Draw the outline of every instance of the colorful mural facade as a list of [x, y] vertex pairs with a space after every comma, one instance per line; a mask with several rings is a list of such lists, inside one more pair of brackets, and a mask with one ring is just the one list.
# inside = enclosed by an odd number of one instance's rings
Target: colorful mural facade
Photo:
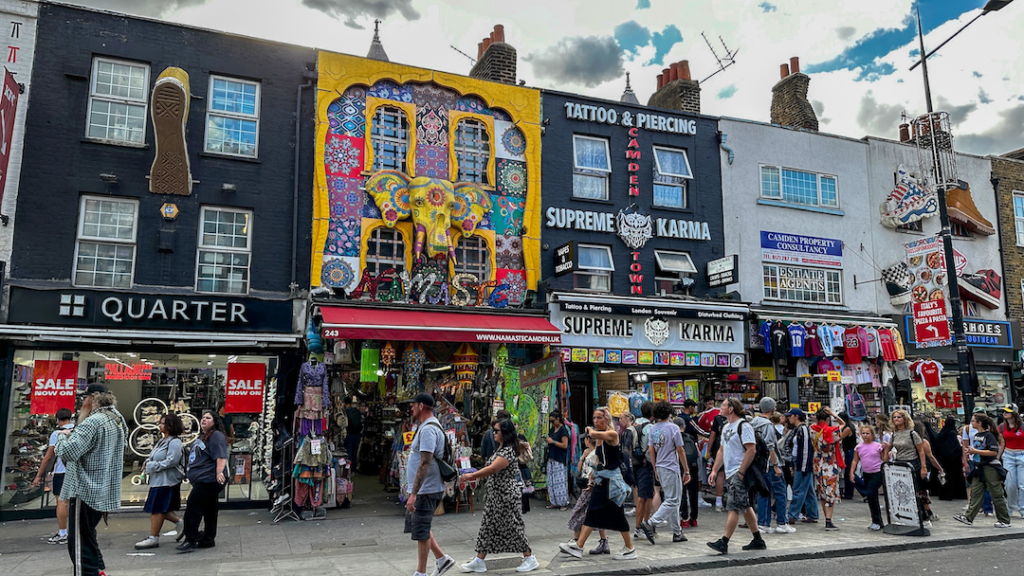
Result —
[[521, 305], [528, 290], [536, 289], [539, 271], [540, 199], [540, 102], [539, 91], [380, 61], [320, 51], [319, 64], [311, 284], [346, 289], [351, 295], [388, 301], [491, 306]]

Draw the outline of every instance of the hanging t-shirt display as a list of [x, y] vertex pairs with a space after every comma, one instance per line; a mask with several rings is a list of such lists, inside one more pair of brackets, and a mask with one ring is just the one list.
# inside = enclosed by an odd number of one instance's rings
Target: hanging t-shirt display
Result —
[[920, 362], [917, 366], [916, 371], [926, 388], [932, 388], [940, 386], [941, 382], [941, 376], [943, 369], [942, 365], [931, 360]]
[[861, 354], [862, 358], [866, 358], [871, 357], [868, 341], [868, 335], [866, 330], [862, 327], [856, 327], [857, 334], [860, 344]]
[[880, 350], [883, 360], [887, 362], [893, 362], [899, 359], [890, 330], [886, 328], [883, 328], [877, 331]]
[[805, 348], [806, 356], [811, 357], [818, 357], [823, 356], [822, 348], [819, 339], [817, 328], [813, 323], [808, 322], [803, 325], [806, 333], [805, 344]]
[[861, 346], [861, 341], [859, 331], [858, 327], [851, 327], [845, 330], [844, 337], [844, 359], [847, 364], [855, 364], [861, 362], [863, 357]]
[[771, 333], [772, 356], [777, 360], [781, 360], [787, 358], [789, 349], [789, 334], [787, 329], [781, 321], [776, 321], [772, 324]]
[[833, 361], [826, 359], [824, 359], [817, 363], [817, 373], [822, 374], [826, 374], [830, 371], [835, 370]]
[[893, 328], [888, 330], [889, 331], [893, 341], [893, 344], [896, 350], [897, 359], [901, 360], [905, 358], [905, 351], [903, 342], [902, 337], [900, 333], [897, 329]]
[[791, 350], [791, 356], [799, 358], [805, 356], [805, 342], [807, 333], [803, 326], [794, 322], [788, 328]]
[[759, 331], [759, 335], [762, 339], [765, 351], [765, 352], [770, 354], [772, 352], [771, 339], [771, 322], [767, 321], [761, 324]]
[[822, 355], [828, 357], [834, 354], [835, 341], [832, 330], [829, 326], [822, 324], [817, 329], [819, 343], [821, 344]]
[[867, 346], [868, 350], [867, 356], [871, 358], [876, 358], [880, 355], [879, 336], [879, 331], [874, 328], [865, 328]]
[[840, 348], [845, 346], [844, 338], [845, 334], [845, 329], [841, 326], [833, 325], [829, 327], [834, 347]]

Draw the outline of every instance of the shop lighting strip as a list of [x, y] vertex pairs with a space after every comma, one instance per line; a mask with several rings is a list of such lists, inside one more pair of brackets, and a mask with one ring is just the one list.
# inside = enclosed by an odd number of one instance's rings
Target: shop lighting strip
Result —
[[534, 329], [515, 329], [480, 327], [440, 327], [408, 325], [377, 325], [323, 323], [322, 328], [352, 329], [381, 330], [427, 331], [434, 332], [467, 332], [490, 333], [496, 332], [500, 333], [536, 335], [561, 335], [561, 331]]

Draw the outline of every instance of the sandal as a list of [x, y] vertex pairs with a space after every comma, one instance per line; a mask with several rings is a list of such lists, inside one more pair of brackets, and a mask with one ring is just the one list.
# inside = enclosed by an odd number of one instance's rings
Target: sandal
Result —
[[549, 504], [545, 506], [546, 509], [550, 509], [549, 510], [558, 508], [558, 506], [551, 504]]
[[559, 508], [560, 511], [564, 511], [563, 512], [568, 510], [568, 507], [566, 506], [564, 506]]

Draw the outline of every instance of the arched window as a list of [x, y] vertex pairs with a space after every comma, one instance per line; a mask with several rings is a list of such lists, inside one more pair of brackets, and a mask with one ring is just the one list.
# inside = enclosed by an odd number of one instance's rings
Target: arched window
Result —
[[490, 139], [486, 127], [482, 122], [472, 119], [463, 119], [458, 122], [455, 136], [454, 149], [458, 170], [457, 181], [462, 182], [471, 182], [485, 184], [491, 184], [488, 180], [488, 164], [490, 160]]
[[377, 276], [380, 272], [389, 268], [394, 268], [397, 276], [405, 269], [406, 260], [405, 256], [406, 250], [406, 245], [403, 233], [396, 229], [390, 229], [382, 226], [374, 229], [367, 238], [367, 246], [365, 258], [365, 269], [373, 276]]
[[376, 109], [371, 122], [371, 143], [373, 150], [373, 170], [394, 170], [407, 173], [406, 161], [409, 147], [409, 124], [404, 111], [397, 107], [381, 106]]
[[487, 282], [490, 278], [490, 253], [487, 242], [479, 236], [461, 237], [456, 245], [456, 263], [454, 267], [455, 274], [469, 274], [475, 277], [478, 282]]

